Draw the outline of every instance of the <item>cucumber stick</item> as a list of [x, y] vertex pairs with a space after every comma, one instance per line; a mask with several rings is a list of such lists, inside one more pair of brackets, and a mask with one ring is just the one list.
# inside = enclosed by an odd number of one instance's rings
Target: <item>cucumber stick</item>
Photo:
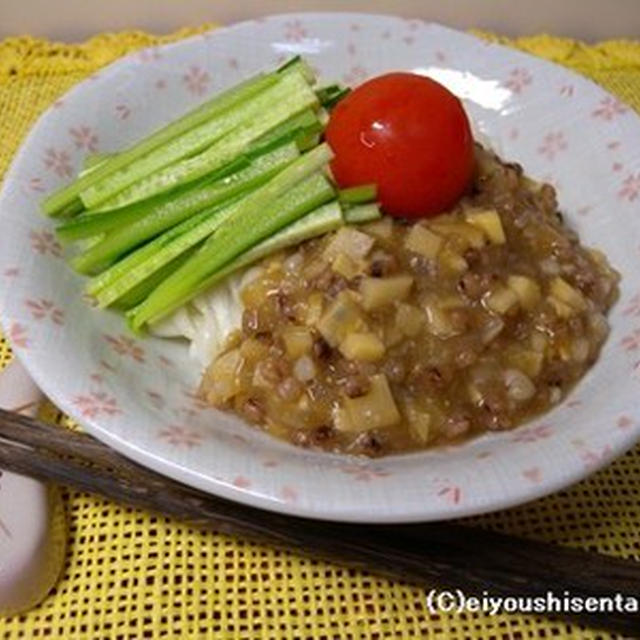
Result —
[[[306, 81], [299, 73], [290, 73], [280, 77], [277, 83], [234, 109], [227, 110], [140, 158], [136, 162], [113, 173], [80, 193], [80, 197], [87, 209], [96, 208], [139, 180], [148, 176], [185, 158], [191, 157], [207, 148], [246, 122], [253, 122], [261, 117], [273, 104], [288, 103], [297, 95], [313, 94]], [[307, 107], [313, 101], [308, 101]]]
[[334, 201], [322, 206], [289, 225], [244, 253], [222, 269], [203, 281], [190, 298], [203, 293], [229, 275], [262, 259], [277, 252], [338, 229], [346, 223], [351, 224], [370, 222], [381, 218], [382, 214], [377, 204], [357, 205], [344, 212], [338, 201]]
[[74, 259], [73, 265], [80, 273], [94, 273], [103, 269], [128, 250], [181, 222], [201, 210], [226, 201], [263, 184], [297, 158], [299, 153], [295, 144], [290, 143], [254, 160], [248, 167], [217, 182], [186, 191], [169, 200], [155, 206], [143, 216], [125, 225], [114, 229], [98, 244]]
[[253, 141], [293, 115], [314, 104], [315, 94], [305, 84], [305, 88], [290, 98], [270, 107], [264, 114], [252, 121], [245, 123], [205, 151], [198, 155], [181, 161], [142, 179], [121, 193], [117, 200], [119, 204], [123, 198], [125, 202], [146, 198], [192, 181], [217, 169], [247, 151]]
[[242, 253], [281, 228], [291, 223], [310, 211], [335, 197], [335, 191], [326, 178], [319, 173], [306, 179], [283, 196], [272, 202], [264, 208], [254, 209], [256, 216], [244, 216], [242, 228], [232, 225], [220, 228], [217, 233], [212, 235], [197, 253], [154, 290], [144, 302], [127, 314], [129, 318], [132, 329], [139, 330], [147, 323], [158, 319], [193, 297], [199, 286], [206, 278], [210, 277]]
[[347, 224], [359, 224], [373, 221], [381, 218], [382, 214], [378, 204], [374, 203], [366, 204], [353, 206], [344, 210], [344, 219]]
[[338, 191], [338, 197], [341, 203], [346, 205], [350, 205], [368, 203], [376, 200], [377, 196], [377, 184], [365, 184], [343, 189]]
[[224, 208], [230, 208], [236, 201], [220, 206], [206, 209], [177, 225], [129, 254], [98, 275], [93, 277], [88, 283], [86, 289], [88, 294], [97, 297], [100, 292], [114, 285], [115, 282], [123, 278], [131, 278], [131, 272], [145, 262], [152, 260], [158, 253], [176, 240], [210, 219], [220, 210]]
[[[203, 179], [177, 189], [169, 194], [165, 194], [118, 208], [98, 211], [87, 211], [73, 218], [58, 226], [55, 230], [58, 237], [63, 243], [67, 243], [81, 240], [87, 237], [91, 237], [98, 233], [106, 233], [133, 223], [151, 214], [159, 208], [163, 208], [169, 203], [182, 198], [188, 193], [193, 193], [214, 183], [224, 180], [231, 176], [226, 176], [217, 180], [208, 176]], [[249, 163], [239, 163], [238, 167], [241, 171]]]
[[98, 168], [88, 174], [51, 194], [43, 203], [42, 207], [45, 214], [52, 216], [59, 215], [79, 202], [79, 195], [82, 191], [120, 169], [129, 165], [153, 150], [226, 110], [234, 108], [270, 86], [277, 83], [280, 76], [276, 73], [267, 74], [259, 74], [215, 96], [210, 100], [141, 140], [134, 145], [110, 158]]
[[160, 269], [131, 289], [124, 295], [114, 302], [112, 306], [117, 309], [125, 311], [139, 304], [165, 279], [189, 259], [197, 249], [197, 245], [184, 253], [165, 265]]
[[268, 183], [240, 202], [238, 207], [225, 221], [216, 234], [212, 235], [200, 250], [177, 271], [160, 285], [145, 301], [129, 314], [132, 327], [136, 329], [174, 309], [176, 305], [195, 291], [200, 283], [242, 253], [300, 217], [312, 209], [334, 198], [335, 190], [326, 178], [320, 174], [312, 175], [330, 160], [332, 155], [328, 145], [323, 144], [300, 158]]
[[183, 218], [198, 210], [198, 203], [201, 203], [200, 209], [213, 204], [225, 196], [231, 195], [257, 185], [271, 177], [276, 172], [283, 168], [299, 155], [294, 143], [290, 143], [257, 158], [239, 170], [217, 180], [213, 180], [208, 176], [199, 182], [192, 183], [169, 194], [164, 194], [115, 209], [96, 213], [90, 212], [77, 217], [57, 227], [56, 232], [59, 238], [64, 242], [76, 240], [124, 227], [150, 217], [164, 218], [185, 208], [189, 211]]
[[313, 133], [321, 132], [323, 127], [313, 109], [307, 109], [293, 116], [253, 142], [247, 152], [250, 157], [254, 157], [262, 154], [276, 146], [288, 141], [296, 140], [299, 135]]
[[242, 254], [227, 265], [202, 282], [190, 298], [204, 292], [227, 276], [269, 255], [323, 234], [336, 230], [344, 224], [342, 209], [336, 200], [317, 208]]
[[[103, 279], [99, 276], [90, 282], [88, 292], [95, 296], [101, 308], [108, 306], [134, 287], [186, 251], [199, 244], [215, 231], [237, 206], [238, 202], [230, 205], [208, 209], [169, 230], [131, 255], [126, 257], [125, 261], [130, 260], [129, 267], [125, 272], [119, 269]], [[120, 267], [118, 262], [112, 268]], [[148, 249], [153, 245], [153, 250]]]

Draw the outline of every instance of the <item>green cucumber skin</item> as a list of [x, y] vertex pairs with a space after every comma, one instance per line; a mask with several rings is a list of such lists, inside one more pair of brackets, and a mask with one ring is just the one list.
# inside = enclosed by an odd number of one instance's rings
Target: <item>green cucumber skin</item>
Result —
[[198, 107], [149, 135], [127, 149], [115, 155], [89, 174], [56, 191], [43, 201], [42, 210], [46, 215], [53, 216], [81, 210], [82, 204], [78, 197], [80, 192], [118, 170], [130, 164], [147, 153], [220, 113], [233, 107], [277, 82], [279, 75], [272, 73], [267, 75], [259, 74], [219, 94]]
[[[215, 207], [198, 214], [197, 223], [184, 232], [171, 233], [177, 228], [172, 229], [157, 238], [158, 244], [155, 251], [145, 259], [136, 264], [127, 272], [113, 282], [102, 288], [95, 295], [100, 308], [106, 307], [175, 258], [204, 240], [216, 230], [234, 209], [237, 204], [224, 207]], [[190, 218], [185, 222], [191, 222]], [[145, 249], [148, 244], [141, 248]]]
[[251, 203], [252, 207], [248, 211], [239, 209], [240, 217], [229, 218], [224, 226], [220, 228], [188, 262], [160, 285], [146, 300], [129, 314], [131, 328], [138, 330], [149, 321], [155, 321], [180, 305], [185, 298], [190, 299], [200, 283], [230, 262], [240, 254], [294, 221], [309, 211], [325, 203], [335, 197], [335, 190], [325, 177], [316, 173], [300, 182], [280, 198], [273, 200], [263, 208], [256, 203]]
[[294, 140], [303, 131], [322, 131], [322, 126], [315, 112], [311, 109], [307, 109], [293, 116], [267, 133], [262, 136], [252, 143], [247, 152], [250, 157], [259, 155], [272, 148], [281, 144], [286, 141]]
[[228, 265], [217, 272], [203, 282], [190, 297], [194, 297], [206, 291], [226, 277], [235, 272], [254, 263], [271, 254], [335, 230], [344, 225], [342, 210], [337, 201], [332, 201], [312, 211], [239, 256]]
[[[192, 180], [219, 167], [244, 151], [250, 142], [292, 115], [288, 113], [282, 114], [287, 105], [301, 103], [294, 113], [314, 104], [318, 100], [301, 74], [291, 73], [281, 77], [277, 84], [270, 87], [239, 109], [224, 112], [219, 118], [205, 123], [169, 144], [159, 148], [135, 163], [108, 177], [101, 183], [97, 183], [79, 194], [86, 208], [95, 208], [118, 193], [127, 198], [128, 189], [133, 190], [138, 198], [147, 197], [176, 186], [179, 182]], [[140, 182], [148, 183], [150, 192], [145, 194], [145, 189], [133, 187]], [[259, 127], [261, 121], [273, 123], [262, 131]], [[253, 123], [257, 132], [252, 135], [247, 123]], [[228, 149], [224, 153], [225, 142]]]
[[[77, 241], [101, 233], [108, 232], [132, 223], [148, 214], [157, 207], [162, 207], [167, 202], [168, 196], [164, 195], [115, 209], [96, 212], [86, 212], [57, 227], [55, 232], [61, 242], [66, 243]], [[184, 189], [171, 194], [172, 198], [181, 195], [188, 190]], [[199, 187], [190, 185], [189, 190]]]
[[126, 194], [119, 194], [107, 200], [98, 208], [85, 211], [87, 215], [98, 214], [143, 203], [154, 198], [166, 198], [177, 192], [181, 192], [202, 185], [219, 180], [231, 174], [239, 171], [249, 166], [250, 160], [246, 155], [242, 154], [236, 157], [228, 163], [220, 167], [209, 173], [203, 175], [198, 179], [184, 184], [180, 184], [166, 192], [162, 192], [149, 196], [138, 193], [138, 187], [128, 189]]
[[141, 303], [156, 287], [190, 258], [197, 249], [197, 247], [193, 247], [167, 264], [147, 278], [141, 282], [111, 304], [112, 307], [121, 311], [126, 311]]
[[129, 189], [121, 193], [126, 200], [133, 198], [141, 199], [146, 198], [194, 180], [222, 166], [247, 150], [252, 142], [269, 130], [295, 113], [312, 105], [315, 101], [315, 95], [305, 84], [305, 88], [292, 97], [291, 101], [285, 101], [271, 107], [263, 117], [254, 122], [246, 123], [202, 153], [170, 166], [133, 184]]
[[203, 222], [209, 219], [212, 213], [208, 208], [201, 212], [170, 229], [158, 237], [134, 251], [98, 275], [93, 277], [89, 282], [86, 289], [91, 296], [98, 296], [104, 290], [113, 286], [119, 279], [130, 277], [131, 272], [142, 264], [154, 258], [156, 254], [169, 244], [187, 233]]
[[377, 197], [377, 185], [372, 183], [373, 184], [365, 184], [353, 187], [343, 189], [338, 191], [338, 197], [341, 203], [346, 204], [362, 204], [375, 201]]
[[262, 185], [296, 159], [300, 155], [295, 144], [289, 144], [258, 158], [245, 169], [210, 185], [189, 190], [173, 199], [164, 202], [150, 211], [147, 215], [124, 226], [112, 230], [103, 241], [78, 257], [73, 263], [75, 268], [82, 273], [89, 273], [102, 270], [125, 252], [180, 222], [201, 210], [226, 201], [238, 195]]
[[240, 200], [212, 220], [205, 220], [167, 248], [145, 261], [142, 265], [136, 264], [135, 268], [110, 285], [108, 292], [103, 285], [97, 297], [101, 306], [106, 306], [126, 292], [119, 289], [125, 286], [131, 287], [137, 284], [136, 278], [148, 277], [150, 267], [158, 268], [177, 255], [174, 251], [183, 251], [212, 233], [224, 222], [228, 226], [248, 218], [252, 219], [256, 217], [255, 210], [261, 211], [267, 205], [295, 187], [302, 180], [325, 165], [333, 156], [328, 145], [323, 144], [299, 158], [264, 185]]
[[344, 214], [345, 222], [348, 224], [360, 224], [380, 219], [382, 217], [382, 213], [378, 204], [374, 203], [370, 203], [370, 204], [356, 205], [345, 210]]

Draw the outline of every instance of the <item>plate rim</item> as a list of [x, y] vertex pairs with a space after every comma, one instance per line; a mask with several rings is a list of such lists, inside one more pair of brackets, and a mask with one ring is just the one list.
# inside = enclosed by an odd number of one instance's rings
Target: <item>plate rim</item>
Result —
[[[326, 503], [320, 508], [282, 501], [275, 496], [252, 492], [201, 474], [197, 471], [143, 449], [130, 441], [120, 438], [101, 426], [98, 421], [82, 416], [72, 403], [71, 398], [55, 385], [48, 382], [43, 371], [21, 348], [12, 347], [14, 353], [38, 385], [58, 407], [87, 430], [90, 434], [141, 465], [211, 495], [253, 507], [285, 514], [323, 520], [368, 523], [402, 523], [444, 520], [483, 514], [522, 505], [569, 487], [587, 478], [632, 448], [640, 439], [640, 433], [632, 432], [618, 436], [609, 456], [598, 461], [587, 470], [576, 465], [568, 475], [558, 475], [539, 486], [528, 486], [525, 497], [523, 490], [500, 498], [492, 497], [489, 503], [459, 504], [454, 510], [450, 505], [438, 507], [434, 504], [429, 505], [428, 513], [415, 508], [400, 515], [394, 512], [370, 511], [364, 512], [340, 506], [327, 509]], [[381, 13], [315, 11], [271, 14], [264, 18], [287, 19], [331, 18], [348, 19], [366, 18], [404, 20], [397, 15]], [[51, 105], [36, 120], [22, 141], [5, 174], [1, 195], [5, 190], [30, 140], [36, 136], [38, 127], [51, 111]], [[619, 99], [592, 80], [554, 62], [496, 43], [491, 45], [534, 60], [539, 64], [551, 65], [594, 86], [604, 94]], [[213, 37], [221, 33], [231, 33], [258, 24], [256, 18], [214, 28], [204, 33]], [[432, 21], [420, 21], [423, 25], [477, 41], [483, 41], [476, 36]], [[135, 51], [114, 61], [100, 69], [100, 73], [117, 73], [118, 67], [130, 63], [139, 51]], [[202, 33], [173, 42], [150, 47], [155, 50], [167, 51], [202, 38]], [[86, 78], [62, 94], [61, 98], [70, 98], [91, 79]], [[4, 310], [0, 308], [0, 324], [6, 325], [9, 318], [3, 316]]]

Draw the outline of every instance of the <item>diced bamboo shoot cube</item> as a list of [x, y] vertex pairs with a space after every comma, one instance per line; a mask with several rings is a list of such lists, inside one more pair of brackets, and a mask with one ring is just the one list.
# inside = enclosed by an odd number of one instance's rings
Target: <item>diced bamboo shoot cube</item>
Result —
[[497, 288], [484, 298], [483, 301], [486, 307], [495, 313], [502, 315], [506, 314], [512, 310], [518, 305], [519, 301], [518, 297], [514, 291], [509, 288], [501, 286]]
[[306, 324], [310, 326], [316, 325], [319, 321], [322, 315], [323, 307], [323, 295], [319, 292], [314, 292], [309, 297], [306, 310], [305, 317]]
[[235, 395], [238, 391], [239, 382], [238, 375], [239, 370], [243, 361], [239, 349], [234, 349], [222, 355], [213, 362], [207, 373], [206, 380], [208, 384], [207, 395], [208, 400], [214, 404], [224, 403]]
[[384, 355], [385, 351], [385, 347], [382, 341], [373, 333], [368, 332], [364, 333], [350, 333], [340, 344], [339, 350], [347, 359], [352, 360], [370, 362], [374, 362], [380, 360]]
[[383, 216], [381, 219], [364, 225], [363, 229], [368, 233], [372, 234], [372, 235], [385, 240], [391, 239], [393, 232], [393, 223], [391, 217], [387, 216]]
[[313, 338], [309, 329], [305, 327], [300, 327], [294, 326], [286, 329], [283, 333], [283, 339], [287, 354], [292, 360], [296, 360], [300, 357], [310, 352], [313, 344]]
[[561, 318], [565, 319], [571, 317], [577, 313], [576, 309], [565, 302], [554, 296], [550, 295], [547, 299], [553, 308], [557, 315]]
[[464, 273], [468, 268], [468, 264], [464, 257], [448, 248], [446, 247], [439, 252], [438, 259], [441, 267], [445, 269], [448, 273], [459, 274]]
[[362, 296], [362, 305], [367, 310], [373, 310], [406, 298], [409, 293], [413, 283], [413, 278], [408, 275], [400, 275], [384, 278], [366, 278], [361, 282], [360, 289]]
[[537, 306], [541, 298], [541, 293], [539, 285], [532, 279], [528, 277], [519, 275], [512, 275], [507, 279], [507, 284], [510, 289], [515, 292], [522, 307], [527, 310], [531, 310]]
[[414, 337], [420, 333], [426, 323], [426, 316], [421, 310], [407, 303], [400, 303], [397, 308], [395, 324], [403, 334], [409, 337]]
[[479, 249], [487, 245], [485, 235], [482, 230], [466, 222], [454, 221], [434, 221], [431, 226], [435, 231], [444, 235], [455, 235], [461, 240], [465, 248], [471, 247]]
[[348, 279], [355, 277], [360, 271], [358, 264], [354, 260], [344, 253], [340, 253], [332, 262], [332, 270]]
[[269, 348], [265, 343], [255, 338], [248, 338], [239, 347], [242, 357], [253, 362], [260, 360], [267, 356]]
[[505, 244], [506, 238], [499, 214], [494, 210], [487, 210], [485, 211], [474, 211], [467, 214], [466, 219], [468, 223], [482, 230], [493, 244]]
[[410, 428], [411, 433], [415, 439], [424, 444], [428, 442], [432, 436], [432, 417], [430, 413], [412, 407], [407, 409], [406, 413]]
[[450, 320], [447, 312], [435, 304], [427, 303], [425, 307], [427, 322], [427, 329], [431, 334], [443, 339], [456, 335], [457, 332]]
[[370, 383], [370, 389], [368, 393], [362, 396], [354, 398], [344, 397], [344, 406], [352, 423], [359, 430], [366, 430], [391, 426], [398, 423], [401, 417], [384, 373], [372, 377]]
[[550, 284], [550, 294], [561, 301], [578, 311], [582, 311], [586, 310], [587, 306], [586, 300], [580, 291], [569, 284], [567, 281], [560, 277], [555, 277]]
[[342, 253], [356, 259], [365, 257], [372, 248], [375, 243], [375, 239], [369, 235], [352, 227], [347, 226], [341, 228], [335, 235], [323, 252], [323, 257], [331, 263], [338, 255]]
[[534, 378], [540, 373], [544, 358], [544, 353], [531, 350], [516, 351], [508, 357], [509, 362], [514, 368], [519, 369], [526, 373], [529, 377]]
[[332, 346], [337, 347], [350, 332], [364, 330], [366, 326], [362, 318], [361, 311], [357, 304], [350, 295], [348, 291], [345, 290], [340, 292], [334, 301], [327, 309], [317, 324], [317, 328], [325, 340]]
[[333, 410], [332, 415], [333, 421], [333, 425], [338, 431], [347, 432], [354, 432], [365, 431], [369, 428], [363, 424], [357, 425], [352, 421], [346, 408], [337, 405]]
[[409, 250], [419, 254], [429, 259], [435, 259], [443, 243], [443, 239], [439, 236], [420, 224], [415, 224], [406, 236], [405, 243], [405, 247]]

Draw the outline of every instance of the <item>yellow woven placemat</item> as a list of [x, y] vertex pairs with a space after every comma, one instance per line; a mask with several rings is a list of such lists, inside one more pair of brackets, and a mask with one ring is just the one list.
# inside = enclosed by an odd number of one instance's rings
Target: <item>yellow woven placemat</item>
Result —
[[[24, 615], [0, 620], [0, 638], [9, 639], [42, 637], [72, 639], [132, 638], [354, 638], [488, 638], [608, 638], [607, 634], [531, 616], [463, 614], [429, 615], [422, 590], [330, 564], [312, 561], [222, 535], [199, 532], [170, 519], [160, 517], [71, 490], [65, 490], [70, 536], [65, 571], [55, 591], [37, 608]], [[472, 520], [479, 526], [624, 557], [640, 558], [640, 447], [573, 489], [525, 506]], [[159, 38], [138, 32], [100, 35], [81, 45], [61, 45], [25, 37], [0, 42], [0, 175], [4, 172], [14, 151], [36, 117], [62, 92], [103, 65], [132, 50], [190, 35], [204, 27]], [[571, 67], [587, 75], [640, 110], [640, 43], [613, 41], [591, 46], [568, 40], [542, 36], [504, 42]], [[66, 425], [69, 421], [50, 405], [43, 406], [43, 417]], [[10, 360], [10, 350], [0, 336], [0, 368]]]

